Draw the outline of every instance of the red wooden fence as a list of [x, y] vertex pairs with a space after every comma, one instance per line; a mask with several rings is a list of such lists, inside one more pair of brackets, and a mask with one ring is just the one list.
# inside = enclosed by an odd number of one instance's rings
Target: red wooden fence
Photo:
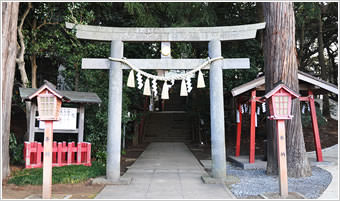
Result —
[[[68, 145], [64, 142], [53, 142], [52, 167], [59, 167], [69, 165], [80, 165], [91, 166], [91, 143], [83, 142], [78, 142], [76, 147], [75, 142], [69, 142]], [[25, 142], [24, 147], [24, 152], [25, 168], [41, 168], [43, 165], [42, 160], [43, 162], [43, 145], [39, 142]]]

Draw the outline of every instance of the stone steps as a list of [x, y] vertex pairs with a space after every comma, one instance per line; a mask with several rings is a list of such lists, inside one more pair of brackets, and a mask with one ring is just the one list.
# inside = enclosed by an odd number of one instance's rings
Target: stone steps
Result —
[[158, 113], [156, 112], [151, 114], [151, 115], [147, 121], [145, 127], [145, 136], [144, 141], [149, 142], [189, 142], [191, 139], [192, 128], [191, 127], [191, 120], [187, 113], [183, 112], [170, 112]]

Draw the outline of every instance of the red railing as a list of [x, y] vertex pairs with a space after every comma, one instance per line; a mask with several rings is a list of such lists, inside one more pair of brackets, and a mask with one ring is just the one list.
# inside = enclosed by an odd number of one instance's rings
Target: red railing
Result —
[[[76, 147], [75, 142], [69, 142], [67, 145], [66, 142], [53, 142], [52, 165], [54, 167], [59, 167], [69, 165], [80, 165], [91, 166], [91, 143], [83, 142], [78, 142]], [[24, 152], [25, 168], [41, 168], [43, 165], [43, 145], [39, 142], [25, 142], [24, 147]]]

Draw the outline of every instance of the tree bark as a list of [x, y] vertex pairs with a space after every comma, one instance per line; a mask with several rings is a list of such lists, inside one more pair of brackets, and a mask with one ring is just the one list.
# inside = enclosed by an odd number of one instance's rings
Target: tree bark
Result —
[[2, 110], [0, 111], [2, 115], [2, 141], [1, 145], [2, 155], [2, 179], [4, 179], [10, 175], [9, 159], [9, 145], [10, 125], [11, 113], [12, 93], [14, 80], [15, 68], [17, 49], [17, 26], [19, 6], [19, 2], [3, 2], [2, 5], [2, 71], [1, 75], [2, 99]]
[[24, 59], [25, 49], [24, 37], [22, 32], [23, 28], [23, 24], [32, 6], [31, 1], [30, 3], [29, 1], [28, 6], [23, 15], [21, 18], [21, 20], [18, 29], [19, 42], [20, 44], [19, 50], [17, 56], [16, 63], [17, 61], [19, 72], [20, 70], [21, 80], [24, 88], [26, 88], [29, 86], [29, 82], [27, 74], [25, 68], [25, 63]]
[[79, 90], [79, 83], [80, 75], [79, 68], [77, 64], [74, 64], [75, 70], [75, 77], [74, 90], [77, 91]]
[[[297, 76], [298, 68], [295, 41], [295, 20], [293, 8], [293, 3], [289, 2], [270, 2], [266, 3], [263, 3], [264, 13], [266, 24], [265, 36], [264, 53], [265, 76], [266, 82], [266, 91], [271, 90], [276, 82], [281, 81], [295, 91], [299, 91], [298, 78]], [[300, 103], [298, 99], [292, 100], [292, 111], [293, 119], [286, 122], [287, 156], [287, 160], [288, 176], [293, 177], [303, 177], [311, 175], [311, 170], [306, 153], [302, 129], [300, 109]], [[277, 161], [272, 160], [276, 157], [276, 145], [276, 130], [273, 134], [275, 121], [271, 121], [268, 129], [267, 127], [267, 134], [271, 140], [268, 143], [268, 151], [267, 172], [271, 173], [278, 172], [272, 168], [277, 168]]]
[[[32, 53], [31, 57], [30, 55], [31, 69], [31, 78], [32, 88], [37, 88], [37, 69], [36, 54], [34, 53]], [[36, 42], [36, 33], [34, 33], [37, 29], [37, 20], [35, 17], [33, 20], [32, 31], [33, 29], [32, 39], [31, 43], [34, 45]]]
[[298, 53], [299, 60], [297, 61], [300, 61], [298, 67], [301, 71], [302, 70], [306, 67], [302, 64], [304, 64], [302, 61], [304, 52], [304, 48], [305, 34], [305, 24], [303, 20], [300, 30], [299, 39], [299, 44], [300, 42], [299, 47], [300, 45]]
[[30, 56], [32, 76], [32, 88], [37, 88], [37, 69], [36, 54], [32, 53], [32, 55]]
[[330, 46], [328, 46], [326, 47], [328, 55], [332, 68], [332, 73], [330, 73], [331, 71], [330, 69], [329, 74], [329, 81], [334, 84], [337, 85], [338, 85], [337, 79], [338, 73], [338, 67], [335, 61], [335, 57], [337, 57], [332, 53], [332, 49], [331, 51]]
[[[327, 66], [325, 62], [324, 51], [323, 29], [322, 15], [322, 11], [323, 9], [321, 4], [319, 4], [320, 10], [318, 17], [318, 52], [319, 64], [321, 68], [321, 78], [326, 81], [328, 80], [327, 71]], [[323, 112], [322, 110], [323, 116], [325, 116], [326, 118], [330, 118], [329, 99], [328, 94], [329, 93], [325, 92], [323, 94]]]

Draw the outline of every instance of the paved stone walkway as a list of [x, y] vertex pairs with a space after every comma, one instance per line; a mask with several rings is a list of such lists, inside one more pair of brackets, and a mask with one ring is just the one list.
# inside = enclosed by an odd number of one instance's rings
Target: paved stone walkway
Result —
[[[328, 171], [332, 174], [332, 180], [328, 187], [319, 198], [319, 199], [328, 200], [339, 200], [339, 175], [338, 177], [339, 169], [338, 165], [339, 155], [338, 156], [339, 152], [338, 144], [337, 144], [333, 146], [325, 149], [322, 149], [323, 158], [324, 162], [314, 163], [319, 167], [324, 169]], [[309, 158], [313, 160], [311, 161], [316, 161], [315, 151], [311, 152], [308, 152]]]
[[96, 197], [96, 199], [233, 199], [235, 198], [226, 186], [219, 184], [204, 184], [201, 179], [201, 176], [207, 174], [191, 152], [184, 143], [151, 143], [142, 154], [123, 176], [124, 177], [132, 177], [133, 179], [130, 185], [107, 185]]

